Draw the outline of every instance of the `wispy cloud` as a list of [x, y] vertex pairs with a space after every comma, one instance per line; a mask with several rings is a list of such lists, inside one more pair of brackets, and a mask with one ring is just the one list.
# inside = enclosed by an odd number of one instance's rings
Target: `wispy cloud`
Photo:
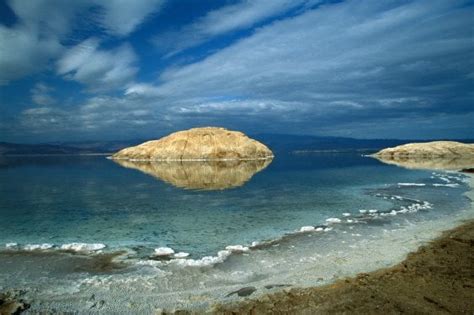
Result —
[[[93, 37], [66, 49], [53, 38], [41, 60], [49, 60], [52, 50], [56, 56], [55, 73], [64, 78], [84, 84], [90, 93], [66, 107], [37, 98], [42, 105], [21, 111], [18, 124], [44, 133], [52, 123], [56, 130], [89, 130], [93, 134], [116, 134], [120, 130], [128, 138], [141, 134], [151, 136], [155, 134], [202, 124], [222, 125], [250, 132], [284, 132], [369, 137], [428, 137], [461, 136], [474, 130], [469, 121], [474, 118], [473, 101], [474, 43], [471, 25], [474, 14], [474, 7], [464, 0], [434, 0], [406, 1], [349, 0], [321, 5], [309, 1], [241, 2], [213, 11], [182, 29], [167, 51], [180, 51], [216, 37], [247, 28], [252, 31], [200, 60], [185, 64], [166, 66], [161, 60], [150, 62], [155, 56], [128, 45]], [[158, 70], [152, 69], [145, 75], [137, 74], [139, 65], [158, 65], [165, 67], [153, 81], [151, 73]], [[28, 55], [22, 51], [19, 58], [33, 58], [32, 64], [40, 60], [38, 56]], [[112, 94], [109, 89], [124, 91], [123, 95]], [[16, 52], [6, 49], [12, 59]], [[283, 14], [294, 9], [295, 14]], [[182, 41], [188, 37], [197, 41]]]
[[33, 102], [38, 105], [47, 106], [52, 105], [56, 103], [56, 99], [51, 95], [51, 92], [55, 89], [51, 87], [45, 84], [46, 83], [38, 82], [31, 90], [31, 97]]
[[165, 1], [163, 0], [135, 0], [131, 1], [123, 0], [109, 0], [105, 1], [96, 1], [97, 6], [102, 6], [102, 13], [99, 22], [106, 30], [109, 33], [113, 35], [124, 36], [129, 34], [135, 30], [145, 19], [154, 13], [158, 12]]
[[[463, 1], [421, 1], [398, 4], [367, 0], [363, 1], [351, 1], [320, 7], [295, 17], [273, 23], [256, 31], [251, 35], [201, 61], [180, 67], [171, 68], [160, 76], [159, 83], [141, 89], [130, 86], [127, 92], [167, 100], [166, 104], [177, 104], [183, 114], [194, 110], [201, 113], [206, 109], [214, 108], [216, 113], [226, 106], [228, 115], [239, 112], [238, 105], [254, 104], [259, 100], [282, 104], [291, 108], [294, 119], [303, 125], [316, 121], [333, 126], [355, 119], [360, 122], [374, 120], [387, 121], [409, 114], [414, 119], [446, 113], [454, 114], [471, 112], [472, 95], [467, 92], [472, 81], [469, 76], [474, 66], [471, 55], [474, 50], [474, 42], [468, 26], [474, 14], [474, 8]], [[238, 103], [221, 102], [215, 107], [215, 99], [223, 96], [240, 99]], [[270, 105], [262, 116], [266, 117], [275, 109]], [[182, 102], [197, 100], [193, 105], [181, 106]], [[180, 99], [180, 103], [170, 100]]]
[[95, 38], [90, 38], [75, 46], [66, 51], [62, 57], [58, 60], [57, 72], [65, 78], [70, 80], [74, 80], [87, 85], [91, 90], [98, 91], [122, 87], [132, 80], [138, 69], [134, 64], [137, 58], [131, 47], [127, 45], [123, 45], [115, 49], [109, 50], [102, 50], [99, 48], [100, 44], [99, 40]]
[[168, 56], [175, 54], [191, 47], [196, 46], [214, 37], [231, 32], [249, 28], [272, 17], [280, 15], [290, 10], [310, 7], [322, 1], [314, 0], [274, 0], [270, 1], [260, 0], [244, 0], [234, 4], [225, 6], [221, 8], [211, 11], [191, 24], [183, 27], [179, 30], [160, 34], [153, 39], [153, 42], [158, 49], [166, 52]]
[[142, 0], [132, 1], [112, 0], [108, 1], [90, 0], [69, 1], [55, 0], [40, 0], [30, 1], [12, 0], [8, 3], [19, 21], [11, 27], [0, 25], [0, 85], [8, 84], [11, 80], [15, 80], [47, 68], [51, 61], [59, 56], [66, 49], [62, 41], [75, 29], [88, 24], [102, 29], [107, 35], [123, 37], [134, 31], [149, 15], [158, 11], [164, 0]]

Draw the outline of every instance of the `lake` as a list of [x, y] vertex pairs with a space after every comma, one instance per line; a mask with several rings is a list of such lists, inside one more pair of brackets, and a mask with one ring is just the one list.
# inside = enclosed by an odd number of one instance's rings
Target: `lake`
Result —
[[[469, 209], [469, 200], [463, 195], [469, 188], [465, 176], [458, 173], [411, 170], [383, 164], [373, 158], [347, 153], [321, 153], [279, 154], [272, 162], [218, 163], [117, 163], [102, 156], [61, 156], [3, 157], [0, 161], [0, 212], [2, 225], [0, 236], [0, 289], [25, 289], [32, 298], [45, 297], [67, 301], [62, 307], [85, 311], [73, 297], [96, 295], [117, 301], [108, 310], [122, 312], [127, 299], [144, 299], [142, 311], [148, 311], [152, 305], [148, 298], [158, 303], [160, 295], [167, 293], [166, 304], [197, 307], [207, 305], [216, 299], [223, 298], [229, 290], [250, 284], [257, 287], [274, 283], [309, 285], [366, 270], [389, 265], [443, 229], [472, 214]], [[94, 257], [109, 254], [115, 257], [109, 268], [96, 268]], [[179, 256], [155, 257], [155, 248], [172, 248]], [[199, 293], [203, 297], [197, 300], [188, 297]]]

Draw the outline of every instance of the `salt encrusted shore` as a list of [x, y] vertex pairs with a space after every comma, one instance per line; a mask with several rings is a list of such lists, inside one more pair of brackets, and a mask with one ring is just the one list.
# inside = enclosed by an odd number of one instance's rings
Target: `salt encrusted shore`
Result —
[[[211, 311], [215, 314], [268, 314], [272, 313], [289, 314], [331, 314], [342, 313], [346, 314], [417, 313], [439, 313], [472, 314], [474, 310], [474, 264], [474, 219], [456, 228], [445, 232], [438, 238], [408, 255], [406, 259], [393, 267], [378, 270], [368, 273], [360, 273], [356, 277], [339, 280], [331, 284], [319, 287], [285, 289], [281, 291], [238, 302], [215, 305]], [[474, 210], [474, 176], [470, 175], [469, 185], [472, 189], [465, 194], [471, 201], [471, 210]]]
[[[227, 291], [225, 299], [235, 302], [215, 304], [209, 308], [155, 309], [158, 314], [167, 314], [171, 309], [176, 314], [196, 314], [207, 313], [222, 314], [281, 313], [285, 314], [344, 313], [352, 314], [393, 313], [405, 312], [410, 313], [459, 313], [473, 311], [474, 305], [470, 298], [474, 294], [473, 265], [472, 247], [474, 243], [474, 220], [465, 225], [453, 229], [431, 243], [421, 247], [402, 262], [388, 268], [381, 269], [366, 273], [360, 273], [356, 276], [336, 281], [326, 285], [316, 287], [290, 287], [287, 282], [274, 282], [275, 285], [255, 288], [251, 285]], [[10, 291], [0, 295], [0, 314], [15, 312], [19, 313], [31, 306], [28, 312], [39, 311], [37, 299], [30, 299], [23, 295], [21, 291]], [[101, 257], [101, 263], [91, 262], [90, 267], [99, 265], [103, 268], [115, 268], [110, 257]], [[465, 194], [474, 201], [474, 179], [471, 174], [469, 184], [472, 189]], [[463, 218], [472, 218], [471, 214], [461, 216]], [[274, 293], [261, 294], [267, 289]], [[464, 211], [471, 213], [474, 209], [471, 201], [471, 210]], [[52, 311], [52, 308], [42, 307], [42, 309]], [[42, 254], [32, 251], [32, 255]], [[450, 223], [445, 229], [453, 227]]]

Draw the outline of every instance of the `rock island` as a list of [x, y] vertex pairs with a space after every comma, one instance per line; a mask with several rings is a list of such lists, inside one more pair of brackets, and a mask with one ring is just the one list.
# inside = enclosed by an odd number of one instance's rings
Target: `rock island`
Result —
[[126, 148], [118, 152], [111, 156], [112, 159], [121, 160], [144, 161], [189, 161], [238, 160], [261, 160], [273, 158], [273, 153], [268, 147], [238, 131], [233, 131], [217, 127], [203, 127], [176, 132], [157, 140], [149, 141], [133, 147]]

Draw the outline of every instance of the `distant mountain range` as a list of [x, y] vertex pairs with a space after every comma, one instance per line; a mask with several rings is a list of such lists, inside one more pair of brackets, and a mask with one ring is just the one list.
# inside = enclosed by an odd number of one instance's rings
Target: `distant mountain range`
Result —
[[[324, 137], [301, 135], [271, 134], [256, 134], [250, 136], [255, 139], [260, 141], [265, 144], [276, 153], [291, 153], [346, 151], [359, 151], [374, 152], [383, 148], [390, 147], [411, 142], [424, 142], [426, 141], [414, 140], [378, 139], [359, 139], [339, 137]], [[58, 142], [39, 144], [20, 144], [16, 143], [0, 142], [0, 155], [62, 155], [71, 154], [75, 155], [80, 154], [104, 154], [113, 153], [123, 148], [139, 144], [150, 139], [131, 139], [133, 140], [115, 141], [93, 141], [71, 142]], [[462, 139], [457, 141], [469, 143], [474, 143], [474, 139]]]
[[123, 148], [141, 143], [143, 140], [131, 140], [129, 141], [95, 141], [73, 142], [61, 142], [38, 144], [23, 144], [0, 142], [0, 155], [46, 155], [87, 154], [103, 154], [112, 153]]

